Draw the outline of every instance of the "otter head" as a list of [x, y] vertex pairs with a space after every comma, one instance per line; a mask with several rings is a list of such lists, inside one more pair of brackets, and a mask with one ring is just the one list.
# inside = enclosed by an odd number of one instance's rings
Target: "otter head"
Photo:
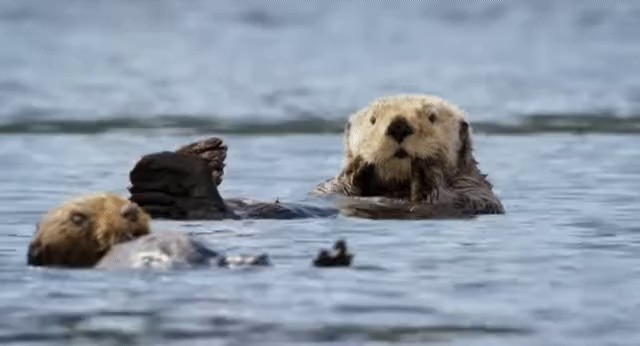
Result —
[[454, 169], [467, 160], [471, 160], [470, 154], [471, 148], [468, 123], [462, 111], [456, 106], [439, 97], [427, 95], [401, 95], [381, 98], [351, 116], [345, 130], [346, 161], [359, 157], [365, 162], [374, 166], [376, 175], [382, 181], [408, 181], [411, 176], [411, 163], [413, 159], [421, 159], [442, 164], [447, 169]]
[[67, 202], [45, 214], [37, 226], [37, 230], [28, 250], [28, 264], [38, 266], [90, 267], [96, 264], [115, 244], [136, 238], [149, 233], [150, 217], [134, 203], [113, 194], [97, 194], [77, 198]]

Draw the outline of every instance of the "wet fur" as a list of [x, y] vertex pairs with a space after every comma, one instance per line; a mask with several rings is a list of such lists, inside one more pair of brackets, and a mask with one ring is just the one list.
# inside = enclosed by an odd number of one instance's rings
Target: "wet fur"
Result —
[[[381, 99], [352, 116], [345, 129], [344, 139], [346, 150], [344, 168], [338, 176], [317, 186], [314, 193], [319, 194], [331, 193], [354, 197], [384, 197], [404, 200], [408, 202], [431, 206], [433, 210], [451, 214], [464, 214], [505, 213], [502, 204], [492, 191], [492, 186], [481, 172], [474, 157], [470, 126], [458, 108], [437, 97], [402, 96]], [[415, 117], [409, 117], [410, 123], [430, 112], [430, 103], [438, 103], [438, 111], [443, 109], [451, 114], [452, 120], [458, 122], [456, 132], [447, 141], [447, 147], [436, 140], [434, 147], [418, 152], [412, 152], [409, 159], [378, 159], [377, 153], [366, 153], [374, 159], [367, 160], [354, 150], [353, 142], [350, 137], [354, 129], [353, 120], [359, 121], [358, 126], [368, 126], [361, 119], [363, 113], [368, 112], [369, 116], [381, 114], [374, 111], [379, 104], [409, 103], [414, 107]], [[424, 100], [423, 106], [416, 106], [416, 100]], [[418, 135], [427, 135], [423, 132]]]
[[[39, 223], [34, 237], [28, 248], [28, 264], [38, 266], [90, 267], [94, 265], [110, 250], [113, 245], [136, 238], [149, 233], [149, 225], [150, 219], [148, 215], [124, 198], [110, 194], [96, 194], [81, 197], [71, 200], [45, 214]], [[128, 206], [138, 209], [134, 215], [123, 215], [121, 209]]]

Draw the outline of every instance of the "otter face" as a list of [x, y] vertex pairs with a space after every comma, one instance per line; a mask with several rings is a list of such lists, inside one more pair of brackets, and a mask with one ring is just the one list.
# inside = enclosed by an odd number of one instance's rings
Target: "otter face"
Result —
[[435, 96], [423, 95], [404, 95], [381, 98], [354, 114], [349, 121], [346, 135], [347, 159], [359, 157], [375, 167], [376, 174], [382, 181], [404, 181], [411, 178], [411, 159], [433, 159], [455, 168], [458, 153], [462, 145], [459, 133], [467, 130], [468, 125], [462, 111], [445, 100]]
[[28, 252], [28, 261], [29, 265], [46, 266], [89, 267], [95, 265], [114, 244], [133, 239], [149, 233], [149, 227], [150, 217], [134, 203], [113, 194], [98, 194], [76, 198], [50, 211], [41, 219], [34, 238], [30, 244]]

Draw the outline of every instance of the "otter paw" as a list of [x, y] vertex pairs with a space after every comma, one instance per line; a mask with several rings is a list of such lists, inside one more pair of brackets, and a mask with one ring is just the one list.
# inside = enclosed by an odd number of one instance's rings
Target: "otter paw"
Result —
[[374, 166], [365, 162], [362, 158], [358, 156], [351, 161], [344, 170], [342, 174], [342, 179], [346, 179], [348, 181], [345, 185], [349, 187], [350, 191], [346, 195], [367, 196], [372, 195], [373, 186], [375, 177]]
[[425, 203], [432, 204], [436, 204], [440, 198], [440, 190], [437, 188], [430, 188], [424, 185], [418, 184], [413, 184], [412, 182], [411, 188], [411, 192], [410, 201], [413, 202]]
[[341, 267], [350, 266], [353, 258], [353, 255], [349, 253], [346, 244], [345, 240], [339, 240], [334, 243], [334, 253], [332, 254], [327, 250], [323, 249], [319, 252], [318, 256], [313, 260], [313, 265], [317, 267]]
[[194, 155], [199, 157], [207, 162], [207, 166], [210, 170], [212, 179], [216, 185], [220, 185], [224, 173], [225, 161], [227, 153], [227, 147], [220, 138], [214, 137], [206, 139], [188, 144], [176, 150], [176, 153]]

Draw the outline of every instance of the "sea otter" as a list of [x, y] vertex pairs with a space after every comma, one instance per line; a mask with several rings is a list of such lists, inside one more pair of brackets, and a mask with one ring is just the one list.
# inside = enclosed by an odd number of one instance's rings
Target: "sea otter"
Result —
[[150, 217], [137, 205], [122, 197], [107, 192], [77, 197], [53, 209], [44, 215], [38, 224], [36, 232], [28, 248], [27, 259], [28, 265], [79, 268], [159, 268], [166, 269], [184, 267], [194, 267], [214, 264], [222, 266], [249, 265], [269, 265], [269, 260], [266, 255], [252, 256], [226, 256], [210, 249], [205, 243], [189, 235], [175, 232], [150, 233]]
[[245, 199], [222, 199], [217, 189], [222, 180], [227, 148], [220, 139], [214, 137], [187, 145], [174, 152], [164, 152], [144, 156], [131, 171], [131, 200], [136, 202], [153, 216], [174, 219], [271, 218], [287, 219], [291, 218], [331, 216], [340, 213], [345, 215], [372, 218], [395, 218], [400, 219], [465, 217], [481, 214], [503, 214], [505, 209], [492, 190], [492, 185], [481, 172], [474, 157], [470, 125], [461, 109], [440, 97], [428, 95], [400, 95], [380, 98], [351, 116], [345, 128], [344, 137], [346, 152], [344, 166], [339, 175], [317, 186], [311, 194], [340, 197], [335, 208], [275, 202], [263, 202]]
[[337, 208], [271, 201], [260, 201], [243, 198], [232, 198], [224, 199], [220, 196], [217, 185], [221, 183], [224, 172], [224, 164], [227, 148], [219, 138], [213, 137], [181, 147], [176, 152], [162, 152], [146, 155], [138, 161], [130, 173], [130, 200], [136, 203], [153, 217], [178, 220], [189, 220], [206, 219], [210, 220], [251, 218], [252, 219], [283, 219], [306, 218], [336, 216], [338, 212]]
[[439, 97], [430, 95], [400, 95], [379, 98], [350, 117], [345, 128], [344, 139], [346, 152], [344, 166], [339, 175], [317, 186], [313, 193], [320, 194], [330, 193], [356, 197], [379, 197], [388, 198], [392, 205], [399, 206], [398, 202], [409, 201], [414, 212], [425, 215], [494, 214], [504, 213], [503, 205], [492, 191], [492, 186], [480, 171], [473, 155], [471, 128], [462, 110], [455, 105]]

